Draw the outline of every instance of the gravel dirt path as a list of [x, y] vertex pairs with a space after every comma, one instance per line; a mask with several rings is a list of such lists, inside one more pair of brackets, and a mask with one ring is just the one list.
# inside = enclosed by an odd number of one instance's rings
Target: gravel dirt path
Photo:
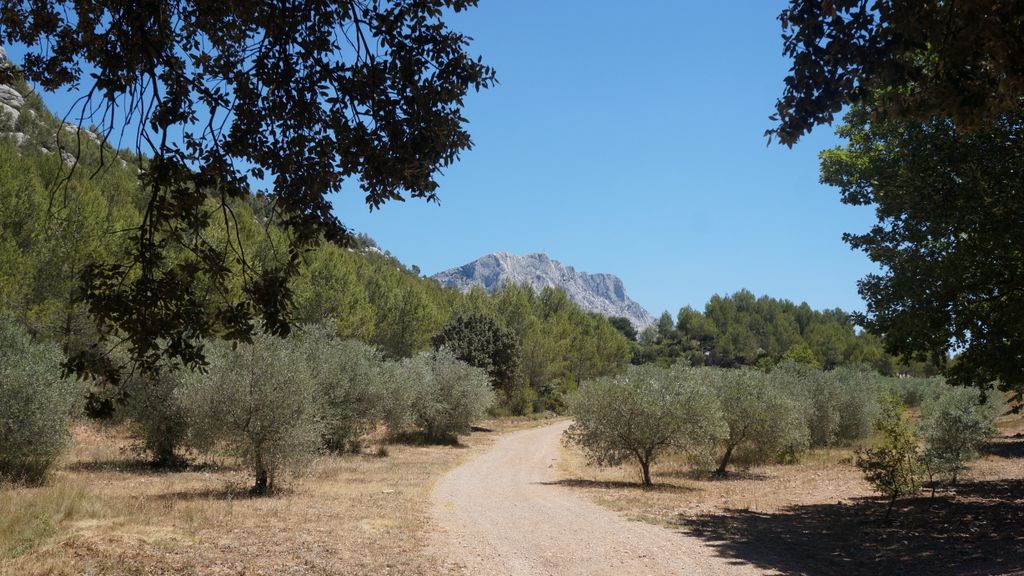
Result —
[[432, 494], [432, 552], [441, 557], [449, 569], [482, 576], [587, 575], [742, 575], [766, 573], [756, 567], [719, 557], [713, 548], [681, 532], [627, 519], [573, 493], [571, 489], [551, 483], [558, 479], [556, 464], [560, 456], [560, 437], [569, 424], [567, 420], [547, 426], [511, 433], [501, 438], [486, 452], [442, 477]]

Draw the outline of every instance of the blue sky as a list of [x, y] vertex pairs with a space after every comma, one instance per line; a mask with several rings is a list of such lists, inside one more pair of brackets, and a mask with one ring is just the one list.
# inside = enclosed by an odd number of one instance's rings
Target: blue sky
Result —
[[[763, 135], [790, 63], [782, 55], [778, 16], [782, 1], [748, 0], [733, 3], [650, 0], [626, 3], [601, 0], [480, 0], [480, 6], [453, 19], [454, 27], [476, 38], [471, 50], [495, 68], [501, 85], [468, 98], [465, 113], [476, 146], [441, 177], [440, 205], [416, 201], [389, 204], [371, 214], [356, 186], [333, 198], [338, 216], [350, 227], [369, 234], [407, 265], [417, 264], [427, 275], [463, 264], [489, 252], [544, 253], [586, 272], [612, 272], [622, 278], [631, 297], [655, 313], [691, 305], [700, 309], [710, 296], [745, 289], [822, 307], [862, 308], [855, 282], [875, 266], [841, 242], [842, 232], [867, 230], [874, 218], [871, 209], [842, 206], [836, 191], [818, 184], [818, 151], [838, 144], [831, 128], [822, 126], [793, 149], [767, 144]], [[65, 95], [43, 95], [55, 112], [62, 113], [71, 100]]]
[[494, 250], [522, 254], [541, 251], [582, 271], [615, 273], [622, 278], [631, 297], [656, 314], [688, 304], [700, 308], [711, 295], [745, 289], [823, 307], [862, 308], [855, 281], [875, 267], [841, 241], [842, 232], [867, 230], [873, 220], [872, 210], [841, 205], [837, 192], [818, 183], [818, 151], [839, 143], [830, 126], [821, 127], [795, 147], [767, 146], [763, 134], [790, 63], [781, 54], [780, 28], [776, 18], [784, 3], [749, 0], [737, 3], [658, 1], [632, 2], [589, 1], [481, 0], [479, 7], [455, 20], [456, 27], [474, 37], [473, 50], [497, 70], [500, 85], [469, 98], [466, 111], [475, 145], [442, 179], [440, 206], [411, 200], [369, 213], [356, 189], [336, 200], [337, 212], [345, 222], [371, 236], [407, 264], [417, 264], [428, 274], [462, 264]]

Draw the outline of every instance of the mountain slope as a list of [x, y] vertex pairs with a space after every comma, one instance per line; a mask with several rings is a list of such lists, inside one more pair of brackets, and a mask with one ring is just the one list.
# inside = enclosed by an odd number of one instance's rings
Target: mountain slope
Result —
[[433, 275], [443, 286], [466, 291], [475, 286], [479, 286], [492, 293], [504, 285], [528, 285], [538, 291], [546, 287], [564, 288], [570, 299], [586, 310], [596, 312], [606, 316], [622, 316], [628, 318], [639, 331], [655, 322], [650, 313], [637, 303], [629, 298], [620, 279], [612, 274], [591, 274], [580, 272], [542, 253], [519, 256], [503, 252], [499, 252], [486, 255], [468, 264]]

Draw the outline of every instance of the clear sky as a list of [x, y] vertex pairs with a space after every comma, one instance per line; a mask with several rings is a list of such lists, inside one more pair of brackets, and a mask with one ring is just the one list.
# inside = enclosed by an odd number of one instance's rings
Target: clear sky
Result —
[[335, 200], [337, 214], [350, 226], [367, 233], [406, 264], [418, 264], [426, 275], [466, 263], [492, 251], [543, 252], [579, 270], [620, 275], [630, 296], [656, 314], [689, 304], [700, 309], [710, 296], [748, 288], [756, 293], [808, 302], [815, 307], [863, 308], [855, 282], [874, 266], [840, 240], [844, 231], [864, 231], [873, 221], [872, 210], [841, 205], [837, 192], [818, 183], [818, 151], [839, 143], [830, 126], [821, 127], [792, 149], [767, 144], [763, 135], [790, 63], [782, 55], [778, 15], [784, 2], [756, 0], [738, 2], [547, 0], [481, 0], [478, 8], [457, 18], [455, 27], [474, 37], [473, 51], [495, 68], [501, 85], [470, 97], [466, 110], [475, 147], [443, 175], [440, 206], [419, 201], [391, 204], [370, 214], [356, 189]]
[[[453, 19], [454, 27], [476, 38], [471, 50], [495, 68], [501, 85], [468, 98], [465, 113], [476, 146], [441, 178], [440, 205], [416, 201], [389, 204], [371, 214], [355, 186], [333, 198], [338, 216], [349, 226], [372, 237], [403, 262], [431, 274], [472, 261], [488, 252], [545, 253], [581, 271], [614, 273], [622, 278], [630, 296], [655, 314], [689, 304], [700, 309], [710, 296], [748, 288], [756, 293], [808, 302], [815, 307], [862, 308], [855, 281], [875, 267], [861, 254], [850, 250], [841, 240], [842, 232], [866, 230], [874, 219], [871, 209], [842, 206], [836, 191], [818, 184], [818, 151], [838, 143], [830, 127], [821, 127], [792, 149], [767, 144], [763, 134], [790, 63], [782, 55], [778, 16], [784, 1], [746, 0], [735, 2], [568, 0], [480, 0], [480, 6]], [[72, 98], [65, 94], [43, 96], [57, 114], [65, 112]], [[19, 60], [23, 52], [15, 48], [10, 53]]]

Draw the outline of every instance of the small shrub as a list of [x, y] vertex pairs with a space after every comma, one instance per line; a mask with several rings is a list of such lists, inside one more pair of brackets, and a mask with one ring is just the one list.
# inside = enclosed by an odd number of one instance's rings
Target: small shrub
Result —
[[606, 466], [617, 466], [628, 460], [634, 460], [639, 464], [643, 486], [652, 485], [650, 466], [663, 452], [684, 451], [694, 454], [707, 453], [712, 445], [725, 431], [717, 401], [713, 392], [701, 380], [697, 370], [669, 370], [652, 366], [629, 367], [625, 374], [612, 378], [603, 378], [584, 383], [570, 401], [570, 412], [576, 420], [565, 433], [565, 443], [581, 446], [590, 462]]
[[0, 480], [34, 483], [42, 482], [54, 461], [65, 448], [70, 436], [69, 425], [78, 390], [75, 384], [60, 377], [61, 354], [55, 346], [34, 342], [26, 331], [8, 318], [0, 316]]
[[879, 434], [879, 445], [873, 448], [858, 452], [856, 464], [862, 471], [865, 478], [877, 492], [889, 498], [889, 503], [885, 517], [886, 521], [890, 518], [893, 505], [898, 498], [917, 493], [919, 487], [920, 465], [918, 460], [919, 454], [916, 436], [905, 414], [905, 407], [894, 394], [886, 394], [883, 399], [881, 411], [876, 422], [876, 429]]
[[280, 473], [296, 470], [313, 458], [321, 446], [323, 427], [320, 417], [320, 395], [301, 342], [295, 339], [284, 340], [268, 335], [258, 335], [251, 344], [240, 344], [234, 349], [225, 344], [208, 345], [209, 373], [189, 373], [181, 389], [182, 400], [187, 409], [193, 445], [208, 449], [221, 441], [254, 472], [255, 481], [252, 491], [256, 495], [272, 492]]
[[920, 427], [920, 433], [925, 445], [923, 460], [929, 474], [934, 479], [941, 479], [956, 485], [958, 478], [967, 468], [967, 464], [978, 456], [979, 448], [997, 432], [994, 422], [999, 410], [999, 404], [993, 400], [981, 405], [977, 390], [949, 387], [938, 393], [930, 396], [922, 403]]

